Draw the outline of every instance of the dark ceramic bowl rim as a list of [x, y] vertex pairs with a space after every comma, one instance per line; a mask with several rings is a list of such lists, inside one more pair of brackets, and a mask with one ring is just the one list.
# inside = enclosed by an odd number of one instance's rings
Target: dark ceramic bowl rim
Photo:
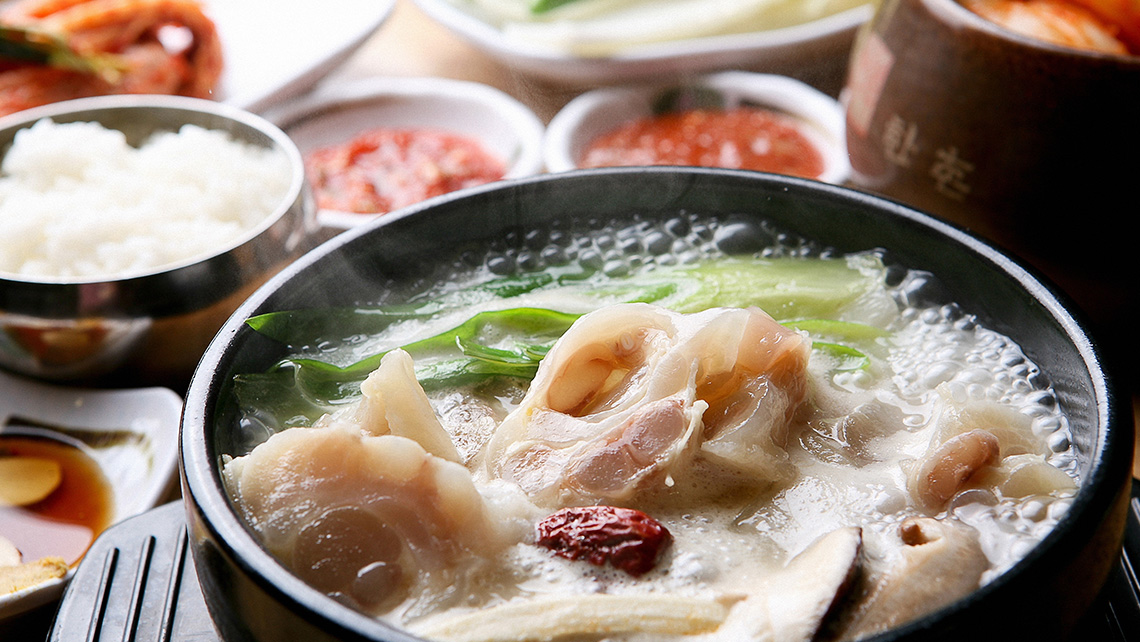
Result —
[[1097, 61], [1129, 67], [1140, 67], [1140, 55], [1123, 55], [1064, 46], [1021, 34], [991, 21], [975, 13], [961, 4], [961, 0], [922, 0], [932, 14], [943, 19], [948, 26], [973, 30], [987, 35], [999, 41], [1004, 41], [1027, 51], [1064, 58], [1085, 59], [1091, 62]]
[[[352, 240], [403, 219], [459, 199], [548, 181], [588, 179], [593, 176], [679, 173], [696, 178], [719, 175], [766, 183], [783, 192], [808, 192], [849, 205], [874, 209], [877, 215], [900, 219], [900, 224], [926, 227], [1015, 281], [1043, 307], [1071, 339], [1091, 379], [1096, 406], [1097, 437], [1091, 447], [1089, 470], [1066, 518], [1012, 568], [993, 581], [947, 607], [872, 638], [873, 642], [886, 642], [937, 629], [948, 618], [965, 617], [972, 608], [1029, 567], [1066, 559], [1058, 550], [1062, 544], [1084, 541], [1091, 533], [1088, 523], [1108, 513], [1120, 497], [1115, 479], [1132, 466], [1132, 420], [1124, 411], [1125, 397], [1111, 380], [1083, 319], [1066, 296], [1030, 268], [956, 226], [887, 199], [859, 191], [803, 179], [736, 170], [656, 167], [580, 170], [503, 181], [441, 196], [376, 219], [373, 223], [344, 233], [311, 251], [276, 275], [241, 305], [211, 343], [194, 374], [185, 399], [180, 438], [180, 457], [183, 491], [191, 521], [204, 528], [226, 556], [280, 604], [340, 639], [408, 642], [421, 640], [389, 625], [350, 609], [303, 583], [264, 550], [234, 510], [222, 486], [213, 442], [206, 439], [213, 430], [214, 399], [229, 348], [247, 319], [283, 284]], [[203, 518], [195, 520], [195, 509]]]

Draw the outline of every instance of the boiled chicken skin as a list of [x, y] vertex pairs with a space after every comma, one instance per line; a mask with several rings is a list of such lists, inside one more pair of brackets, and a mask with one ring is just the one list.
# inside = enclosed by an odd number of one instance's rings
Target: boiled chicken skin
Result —
[[647, 304], [614, 305], [582, 316], [559, 340], [544, 359], [532, 385], [519, 407], [500, 424], [485, 450], [484, 472], [491, 478], [502, 478], [520, 485], [537, 504], [554, 506], [593, 501], [620, 502], [629, 500], [643, 489], [668, 485], [687, 472], [694, 459], [765, 483], [785, 474], [787, 425], [806, 391], [806, 365], [811, 343], [803, 336], [780, 325], [760, 309], [718, 309], [685, 315]]
[[[411, 382], [389, 381], [391, 389], [365, 384], [363, 401], [339, 415], [327, 416], [311, 428], [296, 428], [277, 433], [246, 455], [226, 462], [222, 476], [241, 514], [260, 537], [266, 548], [312, 586], [371, 612], [382, 612], [412, 596], [444, 593], [464, 559], [477, 559], [471, 551], [493, 551], [503, 543], [467, 468], [451, 459], [435, 415], [420, 408], [414, 395], [408, 397], [409, 385], [416, 383], [404, 355], [391, 352], [374, 375], [380, 380], [412, 377]], [[417, 436], [442, 455], [433, 454], [416, 440]]]

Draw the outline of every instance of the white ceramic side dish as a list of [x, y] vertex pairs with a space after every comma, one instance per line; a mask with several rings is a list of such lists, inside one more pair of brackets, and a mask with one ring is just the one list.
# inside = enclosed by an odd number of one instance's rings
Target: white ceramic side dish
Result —
[[[142, 513], [154, 507], [171, 495], [176, 480], [179, 420], [182, 408], [182, 398], [167, 388], [105, 389], [84, 389], [45, 384], [0, 371], [0, 434], [37, 435], [76, 445], [93, 458], [108, 480], [113, 497], [112, 524]], [[0, 621], [20, 614], [58, 598], [74, 572], [73, 567], [64, 578], [46, 581], [0, 597]]]
[[[502, 91], [480, 83], [438, 78], [400, 78], [375, 78], [323, 87], [284, 108], [267, 113], [267, 117], [283, 129], [295, 142], [303, 155], [322, 147], [346, 142], [365, 130], [373, 128], [430, 128], [468, 137], [480, 142], [487, 151], [503, 160], [507, 167], [505, 178], [528, 176], [542, 172], [542, 141], [545, 126], [532, 110]], [[371, 220], [375, 215], [324, 210], [317, 214], [322, 226], [337, 229], [345, 229]]]
[[301, 0], [204, 0], [207, 13], [215, 22], [223, 47], [225, 63], [217, 96], [219, 100], [258, 113], [277, 105], [306, 91], [359, 48], [387, 19], [394, 8], [395, 0], [330, 0], [317, 4]]
[[572, 85], [595, 85], [707, 72], [730, 68], [786, 73], [791, 70], [818, 67], [830, 68], [834, 62], [846, 59], [858, 28], [874, 14], [873, 3], [864, 4], [803, 24], [747, 33], [691, 38], [632, 46], [606, 56], [579, 56], [540, 43], [512, 37], [499, 26], [450, 0], [414, 0], [417, 6], [432, 19], [514, 70], [546, 81]]
[[684, 83], [647, 84], [620, 88], [605, 88], [584, 93], [571, 101], [555, 115], [547, 127], [543, 150], [545, 166], [549, 172], [565, 171], [578, 168], [578, 161], [587, 145], [597, 137], [629, 121], [651, 115], [655, 104], [663, 94], [682, 88], [697, 88], [714, 91], [720, 94], [726, 107], [747, 104], [763, 107], [797, 117], [807, 125], [803, 131], [823, 154], [825, 169], [819, 180], [839, 185], [849, 177], [850, 169], [845, 143], [843, 110], [836, 100], [802, 82], [783, 76], [742, 72], [723, 72], [693, 79]]
[[[204, 11], [214, 24], [222, 44], [224, 65], [214, 96], [217, 100], [257, 113], [277, 105], [306, 91], [349, 57], [384, 24], [394, 9], [396, 0], [330, 0], [317, 4], [303, 0], [200, 0]], [[0, 0], [1, 7], [16, 0]]]

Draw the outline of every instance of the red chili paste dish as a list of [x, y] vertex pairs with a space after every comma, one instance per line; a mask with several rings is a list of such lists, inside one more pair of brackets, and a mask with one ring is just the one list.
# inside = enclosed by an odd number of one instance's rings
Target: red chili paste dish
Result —
[[370, 223], [376, 216], [438, 194], [493, 181], [535, 175], [543, 170], [542, 145], [545, 125], [532, 110], [505, 92], [481, 83], [429, 77], [375, 77], [325, 86], [267, 117], [287, 133], [307, 160], [307, 171], [318, 205], [317, 220], [323, 230], [331, 233]]
[[764, 109], [748, 107], [736, 107], [729, 109], [698, 109], [670, 112], [633, 120], [597, 138], [589, 144], [580, 162], [581, 167], [648, 165], [683, 165], [756, 170], [817, 179], [825, 169], [823, 155], [803, 132], [803, 123], [795, 118]]
[[318, 208], [359, 213], [385, 213], [441, 194], [498, 180], [504, 177], [507, 168], [503, 162], [486, 151], [478, 142], [466, 137], [432, 129], [412, 129], [379, 128], [367, 131], [342, 144], [317, 149], [306, 157], [306, 167]]
[[851, 175], [844, 134], [844, 112], [837, 100], [800, 81], [779, 75], [731, 71], [687, 79], [684, 83], [668, 82], [603, 88], [587, 91], [568, 102], [547, 124], [543, 147], [545, 169], [553, 173], [588, 167], [670, 165], [717, 167], [784, 174], [840, 185]]

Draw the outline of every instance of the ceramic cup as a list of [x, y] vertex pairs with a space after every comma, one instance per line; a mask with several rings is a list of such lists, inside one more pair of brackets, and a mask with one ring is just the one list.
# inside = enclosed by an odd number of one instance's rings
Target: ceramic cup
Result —
[[1136, 184], [1140, 176], [1140, 126], [1140, 57], [1099, 54], [1056, 46], [1010, 32], [977, 16], [953, 0], [886, 0], [855, 40], [844, 97], [848, 145], [855, 186], [891, 197], [966, 227], [1021, 256], [1062, 285], [1103, 327], [1136, 313], [1132, 240], [1125, 234], [1126, 222], [1137, 214]]

